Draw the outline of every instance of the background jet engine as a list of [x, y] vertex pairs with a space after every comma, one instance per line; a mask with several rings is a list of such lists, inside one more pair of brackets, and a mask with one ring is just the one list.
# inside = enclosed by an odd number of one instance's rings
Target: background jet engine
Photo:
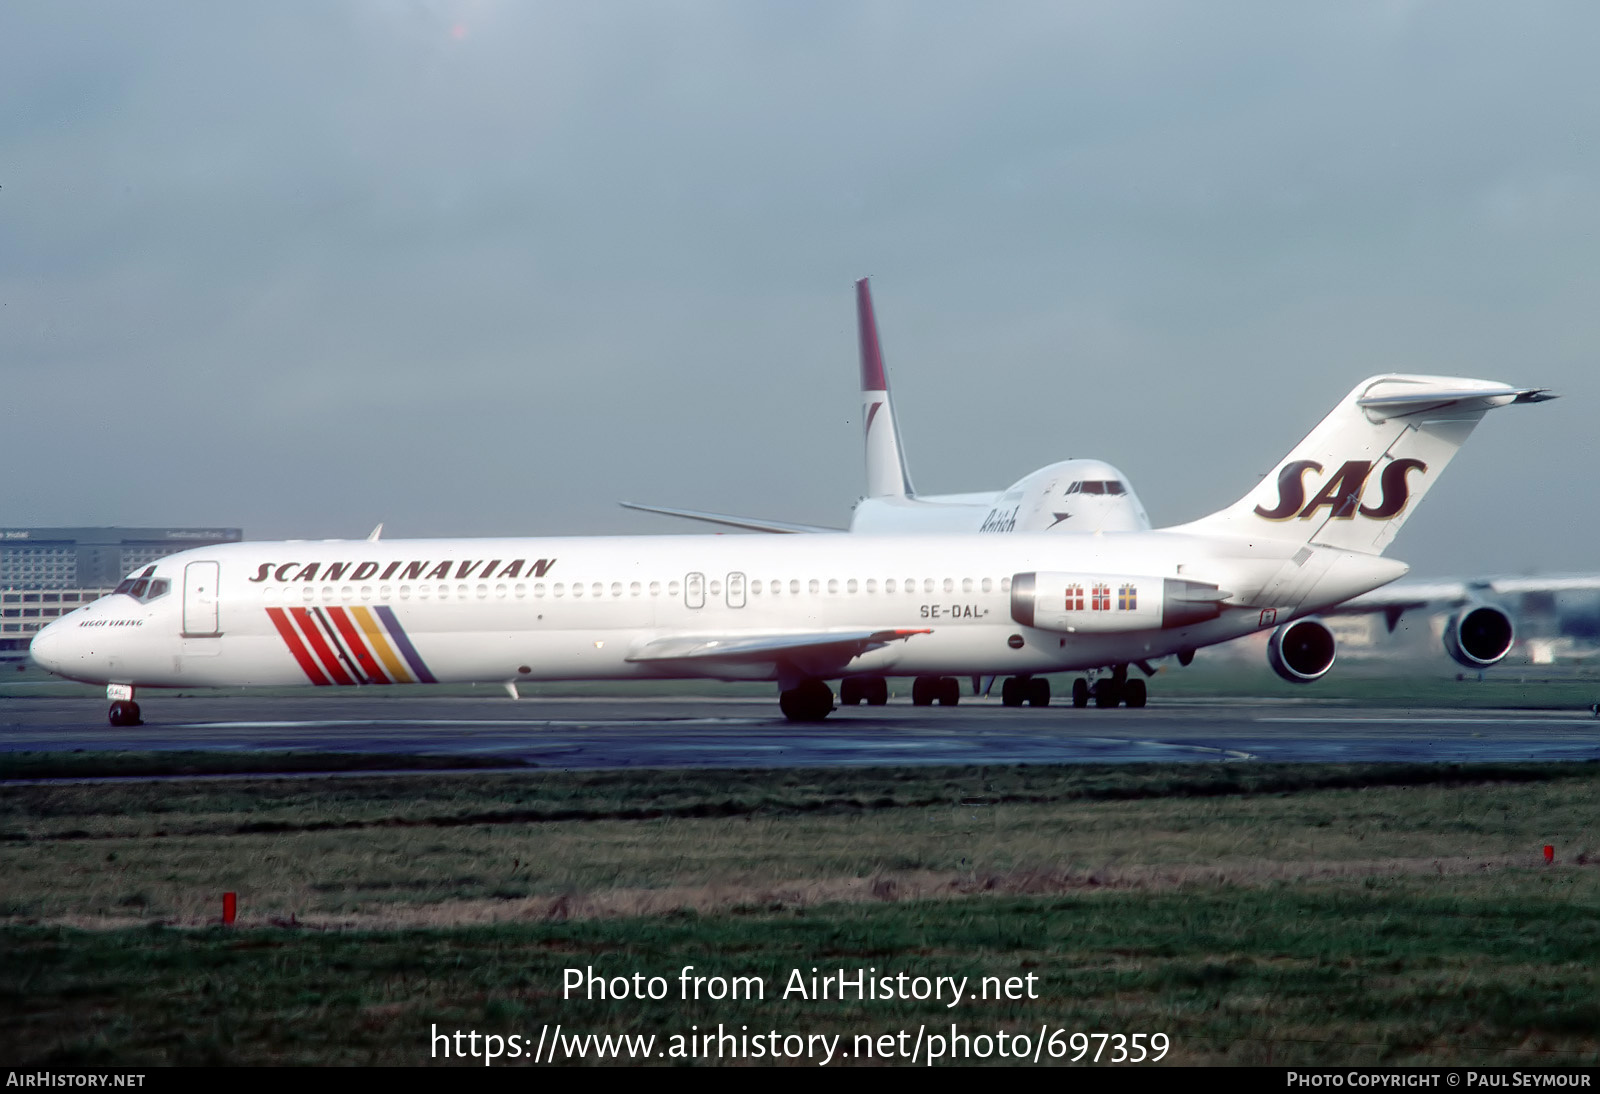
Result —
[[1481, 604], [1468, 604], [1449, 618], [1444, 628], [1443, 639], [1446, 651], [1458, 663], [1468, 668], [1479, 669], [1495, 664], [1507, 655], [1514, 641], [1514, 629], [1511, 619], [1500, 609]]
[[1303, 619], [1279, 626], [1270, 637], [1267, 650], [1269, 663], [1280, 677], [1294, 683], [1310, 683], [1322, 677], [1331, 667], [1335, 660], [1336, 642], [1330, 630], [1317, 619]]

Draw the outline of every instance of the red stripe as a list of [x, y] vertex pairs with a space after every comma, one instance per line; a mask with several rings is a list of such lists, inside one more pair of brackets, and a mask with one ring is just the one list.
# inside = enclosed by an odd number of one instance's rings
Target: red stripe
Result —
[[888, 390], [868, 280], [864, 278], [856, 281], [858, 320], [858, 332], [860, 351], [860, 367], [862, 391]]
[[348, 613], [342, 607], [331, 607], [327, 609], [341, 635], [372, 683], [379, 684], [386, 684], [390, 683], [366, 645], [362, 637], [348, 617]]
[[328, 685], [329, 681], [318, 668], [281, 608], [267, 608], [266, 611], [291, 652], [312, 683], [316, 685]]
[[300, 629], [335, 683], [342, 684], [350, 684], [354, 683], [340, 664], [337, 657], [324, 639], [314, 620], [306, 608], [291, 608], [291, 612], [300, 624]]

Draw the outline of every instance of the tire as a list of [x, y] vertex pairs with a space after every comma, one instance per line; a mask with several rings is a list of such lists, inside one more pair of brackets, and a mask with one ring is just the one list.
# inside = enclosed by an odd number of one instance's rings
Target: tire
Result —
[[1030, 705], [1036, 707], [1048, 707], [1051, 697], [1049, 682], [1046, 677], [1041, 676], [1033, 678], [1028, 682], [1027, 693], [1027, 700]]
[[833, 710], [833, 694], [824, 682], [811, 680], [780, 694], [780, 709], [788, 720], [803, 722], [821, 722]]
[[1121, 700], [1120, 689], [1114, 681], [1109, 679], [1103, 679], [1096, 682], [1093, 688], [1093, 695], [1096, 706], [1102, 708], [1115, 708]]
[[1147, 687], [1145, 681], [1141, 679], [1130, 679], [1123, 688], [1123, 698], [1126, 706], [1130, 708], [1144, 708], [1147, 700]]
[[1025, 702], [1025, 690], [1026, 682], [1020, 677], [1007, 677], [1003, 683], [1002, 688], [1002, 704], [1007, 707], [1020, 707]]
[[1073, 681], [1072, 690], [1072, 705], [1076, 708], [1082, 709], [1087, 707], [1090, 699], [1090, 691], [1087, 681], [1082, 678], [1078, 678]]
[[939, 679], [938, 694], [940, 704], [946, 706], [953, 706], [958, 705], [960, 698], [960, 684], [956, 678], [947, 677]]
[[866, 703], [871, 706], [886, 706], [889, 697], [888, 682], [886, 678], [880, 677], [863, 682], [862, 690]]
[[856, 706], [864, 699], [863, 693], [862, 682], [853, 678], [846, 678], [841, 681], [839, 696], [840, 704], [844, 706]]
[[913, 683], [912, 694], [914, 706], [929, 706], [933, 704], [938, 695], [939, 685], [938, 678], [926, 677], [917, 677]]

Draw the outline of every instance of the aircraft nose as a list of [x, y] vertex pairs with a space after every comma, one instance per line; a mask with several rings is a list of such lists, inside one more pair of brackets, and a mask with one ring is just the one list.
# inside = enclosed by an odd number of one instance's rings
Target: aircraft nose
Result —
[[43, 669], [59, 675], [66, 675], [68, 635], [60, 620], [47, 624], [36, 633], [30, 643], [29, 651], [31, 659]]

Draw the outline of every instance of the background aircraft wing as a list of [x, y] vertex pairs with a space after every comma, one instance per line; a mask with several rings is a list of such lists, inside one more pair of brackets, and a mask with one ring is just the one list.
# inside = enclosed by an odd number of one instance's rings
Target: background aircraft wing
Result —
[[759, 519], [700, 511], [647, 505], [623, 501], [618, 503], [624, 508], [678, 517], [691, 520], [754, 531], [779, 534], [818, 533], [835, 533], [847, 531], [841, 528]]

